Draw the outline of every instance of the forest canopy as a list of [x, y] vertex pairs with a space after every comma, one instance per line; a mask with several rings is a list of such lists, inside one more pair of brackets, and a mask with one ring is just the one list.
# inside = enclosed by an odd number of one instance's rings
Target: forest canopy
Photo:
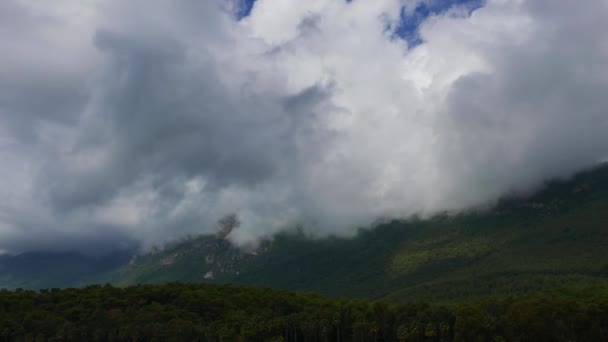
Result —
[[386, 303], [331, 299], [316, 295], [264, 288], [253, 288], [231, 285], [214, 285], [173, 283], [165, 285], [143, 285], [124, 288], [97, 285], [79, 289], [45, 289], [37, 292], [18, 289], [14, 291], [0, 290], [0, 341], [500, 341], [509, 340], [560, 341], [573, 340], [598, 341], [608, 339], [608, 296], [573, 297], [557, 293], [493, 299], [447, 306], [416, 303], [393, 305]]

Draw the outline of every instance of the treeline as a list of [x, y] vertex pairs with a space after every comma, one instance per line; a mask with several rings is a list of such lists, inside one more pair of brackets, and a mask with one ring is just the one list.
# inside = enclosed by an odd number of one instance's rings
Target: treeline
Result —
[[574, 299], [557, 295], [550, 295], [490, 300], [448, 307], [418, 303], [395, 305], [377, 302], [352, 301], [328, 299], [317, 295], [296, 293], [282, 290], [223, 285], [175, 284], [159, 286], [139, 286], [120, 288], [109, 286], [91, 286], [81, 289], [57, 289], [34, 291], [0, 291], [0, 341], [295, 341], [299, 342], [354, 341], [608, 341], [608, 299]]

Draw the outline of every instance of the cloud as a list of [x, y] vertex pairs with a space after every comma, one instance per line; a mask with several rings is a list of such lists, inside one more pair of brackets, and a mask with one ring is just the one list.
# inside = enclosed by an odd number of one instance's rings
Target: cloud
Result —
[[471, 14], [467, 6], [457, 6], [422, 20], [419, 29], [420, 45], [410, 46], [390, 30], [401, 25], [402, 9], [412, 11], [420, 1], [257, 0], [248, 16], [237, 20], [240, 1], [85, 1], [63, 0], [53, 6], [13, 0], [0, 4], [0, 34], [7, 53], [0, 56], [0, 161], [0, 249], [15, 252], [33, 249], [74, 249], [103, 251], [156, 244], [191, 233], [215, 232], [218, 219], [235, 212], [242, 225], [229, 236], [239, 244], [297, 225], [314, 234], [351, 235], [380, 218], [430, 214], [442, 210], [460, 210], [492, 201], [506, 192], [532, 190], [548, 177], [562, 177], [607, 158], [608, 100], [608, 47], [603, 36], [608, 5], [596, 2], [574, 7], [567, 1], [490, 0]]

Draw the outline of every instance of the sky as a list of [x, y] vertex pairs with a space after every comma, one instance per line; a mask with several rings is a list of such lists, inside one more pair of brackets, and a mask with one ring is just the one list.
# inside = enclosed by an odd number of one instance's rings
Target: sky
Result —
[[315, 236], [350, 236], [380, 220], [432, 215], [441, 211], [456, 212], [490, 203], [506, 193], [535, 191], [548, 178], [565, 177], [608, 158], [608, 20], [608, 0], [598, 0], [576, 5], [566, 0], [352, 0], [257, 0], [253, 3], [240, 0], [58, 0], [54, 1], [2, 0], [0, 10], [0, 250], [15, 253], [31, 250], [78, 250], [90, 254], [125, 248], [145, 248], [187, 235], [215, 232], [220, 219], [235, 213], [241, 225], [228, 236], [235, 244], [250, 244], [279, 231], [298, 227]]

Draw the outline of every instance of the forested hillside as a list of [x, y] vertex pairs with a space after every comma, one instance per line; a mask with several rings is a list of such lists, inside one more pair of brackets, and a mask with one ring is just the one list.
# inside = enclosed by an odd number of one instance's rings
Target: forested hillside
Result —
[[234, 283], [316, 292], [333, 297], [379, 299], [392, 301], [425, 300], [436, 302], [457, 302], [497, 295], [519, 295], [554, 289], [576, 290], [608, 287], [608, 169], [605, 165], [580, 174], [569, 180], [549, 182], [535, 194], [514, 194], [487, 208], [456, 214], [445, 213], [428, 219], [415, 219], [384, 223], [372, 228], [362, 229], [355, 238], [312, 238], [296, 231], [284, 233], [269, 238], [254, 248], [237, 248], [221, 235], [203, 236], [185, 239], [137, 256], [118, 255], [108, 259], [92, 259], [73, 254], [58, 255], [38, 254], [0, 257], [0, 288], [33, 288], [79, 286], [98, 283], [111, 283], [115, 285], [160, 284], [175, 281], [187, 282]]
[[328, 299], [317, 295], [297, 293], [274, 289], [250, 288], [231, 285], [175, 284], [121, 288], [108, 286], [92, 286], [81, 289], [0, 292], [0, 341], [308, 341], [569, 341], [604, 341], [608, 339], [608, 293], [597, 293], [593, 296], [574, 299], [557, 293], [535, 296], [486, 300], [465, 305], [447, 306], [412, 303], [395, 306], [379, 303]]
[[361, 231], [354, 239], [329, 238], [315, 239], [296, 232], [280, 234], [263, 243], [254, 250], [239, 250], [221, 238], [210, 236], [192, 239], [140, 257], [101, 280], [123, 285], [142, 283], [160, 283], [173, 280], [193, 282], [230, 282], [319, 292], [327, 295], [343, 297], [400, 300], [461, 301], [492, 295], [523, 294], [554, 288], [605, 287], [608, 283], [608, 168], [604, 166], [576, 175], [572, 180], [549, 182], [536, 194], [515, 194], [490, 207], [456, 215], [444, 214], [425, 220], [394, 221]]

